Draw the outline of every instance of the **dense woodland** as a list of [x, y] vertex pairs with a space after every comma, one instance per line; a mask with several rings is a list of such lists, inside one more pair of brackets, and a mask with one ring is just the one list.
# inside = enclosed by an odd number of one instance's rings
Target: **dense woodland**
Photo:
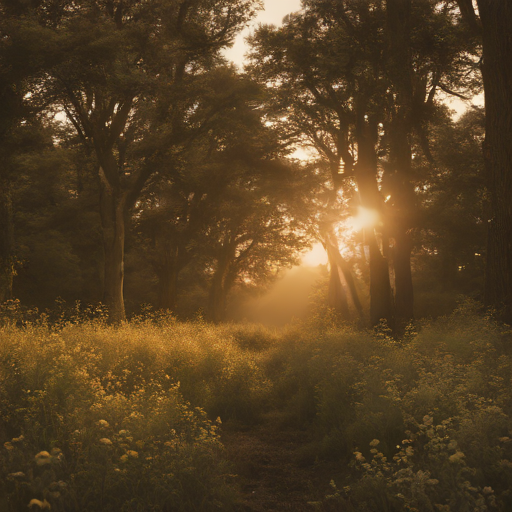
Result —
[[[259, 0], [0, 0], [0, 442], [0, 510], [114, 511], [237, 510], [462, 511], [511, 510], [512, 361], [510, 324], [512, 313], [512, 4], [490, 0], [302, 0], [302, 10], [288, 15], [281, 26], [261, 25], [250, 35], [247, 63], [242, 71], [222, 54], [261, 7]], [[229, 324], [243, 300], [263, 294], [318, 241], [324, 246], [330, 264], [320, 270], [308, 315], [278, 332], [246, 324]], [[468, 109], [458, 118], [446, 105], [451, 96], [466, 102]], [[288, 453], [273, 448], [278, 439], [297, 439]], [[470, 104], [482, 92], [486, 108]], [[308, 151], [309, 159], [296, 158], [299, 149]]]

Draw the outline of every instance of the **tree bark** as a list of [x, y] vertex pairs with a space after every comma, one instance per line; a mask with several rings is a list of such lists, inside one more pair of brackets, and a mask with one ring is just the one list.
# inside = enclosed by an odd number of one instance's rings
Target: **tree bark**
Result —
[[372, 229], [368, 236], [370, 259], [370, 319], [371, 325], [378, 325], [383, 319], [392, 330], [395, 326], [392, 289], [390, 283], [388, 259], [384, 258], [379, 247]]
[[8, 186], [4, 184], [0, 192], [0, 304], [13, 298], [13, 279], [14, 275], [13, 252], [13, 219], [12, 198]]
[[395, 233], [395, 239], [394, 256], [393, 260], [395, 276], [395, 318], [398, 329], [402, 329], [414, 318], [414, 293], [411, 266], [411, 256], [413, 244], [411, 235], [404, 230]]
[[217, 262], [217, 266], [212, 279], [209, 296], [209, 317], [215, 324], [225, 320], [226, 316], [227, 300], [227, 296], [231, 284], [229, 278], [231, 265], [234, 259], [234, 250], [229, 242], [225, 242], [220, 249]]
[[512, 323], [512, 98], [512, 3], [508, 1], [486, 0], [477, 0], [482, 28], [483, 50], [483, 63], [482, 68], [485, 96], [486, 122], [486, 133], [484, 145], [484, 162], [490, 199], [492, 216], [489, 220], [485, 289], [485, 304], [497, 309], [505, 322]]
[[[377, 156], [375, 147], [376, 143], [377, 124], [371, 120], [365, 121], [364, 116], [365, 108], [360, 107], [356, 129], [358, 153], [358, 161], [356, 165], [356, 176], [362, 207], [375, 210], [382, 214], [383, 210], [383, 199], [380, 193], [377, 182]], [[370, 321], [372, 325], [377, 325], [383, 318], [390, 328], [394, 328], [394, 311], [393, 296], [390, 283], [388, 260], [383, 255], [377, 243], [374, 227], [367, 229], [366, 237], [366, 243], [369, 247], [370, 287]]]
[[349, 295], [360, 318], [364, 319], [364, 312], [358, 294], [351, 268], [343, 258], [339, 250], [337, 241], [332, 224], [324, 226], [323, 233], [323, 244], [328, 256], [330, 270], [330, 274], [328, 296], [328, 305], [336, 311], [345, 320], [350, 320], [351, 318], [347, 295], [341, 278], [341, 274], [349, 291]]
[[103, 301], [109, 311], [109, 320], [113, 323], [119, 323], [126, 320], [123, 291], [124, 283], [124, 263], [125, 229], [127, 213], [126, 195], [112, 187], [105, 177], [103, 170], [100, 166], [100, 212], [102, 227], [104, 254], [104, 284]]
[[395, 317], [398, 328], [413, 320], [414, 298], [411, 265], [411, 254], [413, 246], [411, 233], [413, 214], [415, 207], [415, 193], [410, 181], [412, 161], [412, 154], [410, 138], [413, 128], [412, 118], [413, 86], [412, 81], [413, 67], [411, 55], [410, 28], [411, 0], [388, 0], [386, 11], [387, 20], [388, 54], [387, 68], [395, 97], [389, 128], [390, 133], [389, 164], [388, 172], [393, 187], [391, 191], [393, 215], [390, 221], [390, 234], [395, 240], [393, 264], [395, 275]]

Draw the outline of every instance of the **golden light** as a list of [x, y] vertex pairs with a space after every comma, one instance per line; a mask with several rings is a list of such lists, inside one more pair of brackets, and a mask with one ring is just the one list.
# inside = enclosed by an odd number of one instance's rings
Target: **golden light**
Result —
[[358, 232], [364, 229], [370, 228], [376, 226], [380, 224], [380, 217], [379, 213], [375, 210], [359, 206], [357, 215], [349, 218], [344, 223], [344, 227], [355, 232]]
[[310, 266], [315, 267], [319, 265], [323, 265], [327, 264], [328, 260], [326, 251], [321, 243], [318, 243], [313, 245], [312, 249], [308, 252], [303, 255], [302, 260], [302, 264], [306, 266]]

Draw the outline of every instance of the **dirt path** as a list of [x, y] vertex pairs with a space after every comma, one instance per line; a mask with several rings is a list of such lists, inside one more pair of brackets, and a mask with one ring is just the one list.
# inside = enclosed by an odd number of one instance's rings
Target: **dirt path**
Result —
[[222, 436], [222, 441], [225, 446], [227, 458], [232, 462], [237, 473], [236, 482], [241, 490], [240, 511], [257, 512], [287, 511], [306, 512], [316, 510], [309, 502], [321, 500], [330, 491], [329, 482], [339, 469], [333, 464], [305, 462], [301, 450], [309, 440], [306, 433], [288, 428], [280, 428], [278, 418], [267, 416], [263, 423], [246, 430], [226, 427]]

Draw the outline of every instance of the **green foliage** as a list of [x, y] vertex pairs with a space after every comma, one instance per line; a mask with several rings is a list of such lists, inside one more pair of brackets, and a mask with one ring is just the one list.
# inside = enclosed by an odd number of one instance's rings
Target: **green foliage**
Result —
[[[423, 326], [417, 333], [410, 329], [405, 339], [398, 343], [381, 331], [370, 335], [341, 332], [334, 332], [312, 342], [308, 357], [302, 361], [309, 391], [314, 392], [316, 403], [314, 421], [318, 437], [316, 448], [309, 447], [307, 452], [326, 457], [334, 457], [346, 463], [352, 457], [352, 477], [342, 482], [321, 506], [326, 510], [389, 511], [415, 510], [419, 511], [506, 510], [510, 509], [511, 463], [510, 439], [512, 404], [509, 386], [512, 361], [509, 354], [510, 332], [492, 320], [478, 315], [478, 305], [467, 301], [451, 316]], [[332, 343], [333, 337], [339, 343], [335, 349]], [[316, 374], [312, 371], [316, 366], [322, 371]]]
[[402, 340], [393, 339], [385, 325], [368, 332], [330, 322], [320, 329], [318, 319], [275, 332], [251, 325], [209, 325], [201, 320], [184, 324], [164, 315], [150, 313], [119, 327], [106, 326], [104, 318], [82, 322], [68, 314], [51, 328], [45, 315], [36, 322], [21, 322], [16, 302], [7, 306], [19, 325], [7, 320], [0, 333], [0, 443], [0, 474], [6, 510], [21, 510], [33, 499], [49, 502], [54, 510], [229, 510], [233, 503], [218, 430], [220, 420], [252, 425], [270, 410], [277, 410], [285, 427], [309, 431], [310, 444], [304, 446], [300, 455], [304, 465], [322, 457], [338, 461], [342, 476], [333, 483], [333, 492], [316, 506], [323, 510], [374, 511], [416, 511], [509, 510], [512, 502], [509, 490], [512, 484], [512, 411], [510, 330], [479, 314], [480, 305], [465, 300], [451, 316], [408, 328]]
[[[31, 499], [47, 500], [54, 510], [227, 510], [231, 505], [230, 490], [225, 484], [228, 469], [223, 462], [216, 423], [207, 419], [206, 413], [245, 420], [253, 419], [268, 385], [255, 361], [243, 353], [230, 335], [201, 324], [178, 324], [171, 320], [158, 324], [147, 321], [114, 329], [99, 321], [77, 325], [69, 322], [56, 329], [30, 324], [21, 329], [7, 323], [0, 332], [0, 402], [3, 413], [0, 428], [3, 446], [0, 456], [2, 490], [8, 497], [5, 509], [15, 511], [25, 507]], [[194, 407], [183, 399], [183, 395], [193, 400]]]

